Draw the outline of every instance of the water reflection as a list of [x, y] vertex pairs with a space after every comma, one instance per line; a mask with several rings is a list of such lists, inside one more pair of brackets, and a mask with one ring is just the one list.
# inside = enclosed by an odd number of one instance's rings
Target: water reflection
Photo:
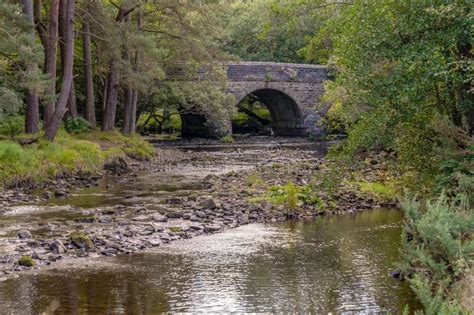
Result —
[[142, 314], [172, 311], [177, 312], [329, 312], [346, 313], [362, 311], [366, 313], [387, 311], [398, 312], [407, 304], [416, 307], [416, 301], [406, 284], [387, 277], [398, 257], [401, 213], [394, 210], [374, 210], [355, 215], [321, 218], [314, 221], [261, 225], [252, 225], [210, 236], [205, 236], [163, 247], [159, 251], [119, 257], [105, 261], [107, 265], [81, 269], [63, 269], [35, 275], [25, 275], [17, 279], [0, 283], [0, 309], [14, 313], [37, 313], [49, 308], [61, 313], [119, 313]]

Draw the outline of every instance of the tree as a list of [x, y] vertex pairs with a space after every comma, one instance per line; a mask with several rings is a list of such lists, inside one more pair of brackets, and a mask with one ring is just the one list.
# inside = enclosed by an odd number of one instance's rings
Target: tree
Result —
[[48, 99], [45, 105], [44, 116], [44, 120], [47, 125], [52, 118], [55, 108], [56, 86], [57, 53], [58, 29], [59, 0], [51, 0], [48, 19], [49, 23], [48, 28], [45, 53], [46, 53], [45, 71], [49, 76], [50, 81], [50, 85], [48, 91]]
[[[25, 95], [26, 100], [25, 121], [25, 133], [35, 133], [39, 132], [39, 101], [38, 96], [36, 92], [33, 88], [26, 88]], [[32, 0], [22, 0], [23, 11], [28, 21], [30, 28], [29, 32], [32, 42], [36, 41], [35, 40], [34, 22], [33, 9], [33, 5]], [[38, 70], [38, 65], [33, 61], [26, 65], [27, 72], [34, 75]]]
[[65, 47], [65, 52], [63, 74], [60, 94], [54, 110], [51, 117], [47, 122], [45, 129], [45, 135], [47, 139], [52, 140], [55, 138], [62, 119], [67, 110], [67, 104], [69, 97], [70, 90], [72, 85], [73, 73], [74, 45], [74, 12], [75, 0], [67, 0], [66, 9], [66, 18]]
[[95, 105], [94, 92], [93, 80], [92, 59], [91, 49], [90, 34], [90, 25], [88, 20], [84, 18], [83, 23], [82, 33], [83, 43], [83, 56], [84, 60], [85, 98], [86, 96], [85, 116], [87, 120], [91, 125], [94, 130], [96, 127]]
[[[67, 24], [66, 13], [66, 1], [60, 1], [59, 10], [59, 38], [61, 61], [62, 69], [64, 69], [65, 57], [65, 40]], [[78, 116], [76, 100], [74, 84], [74, 78], [73, 78], [69, 94], [67, 106], [70, 115], [74, 118]]]

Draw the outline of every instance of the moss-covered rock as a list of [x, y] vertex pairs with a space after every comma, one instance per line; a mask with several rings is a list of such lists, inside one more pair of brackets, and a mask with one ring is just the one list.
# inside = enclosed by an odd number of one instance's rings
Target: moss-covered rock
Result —
[[73, 244], [78, 247], [83, 249], [90, 250], [94, 248], [94, 245], [90, 237], [85, 234], [86, 233], [80, 232], [72, 232], [69, 236], [70, 239]]
[[27, 255], [25, 255], [20, 258], [18, 262], [21, 266], [31, 267], [35, 265], [35, 263], [32, 257]]
[[173, 226], [169, 228], [170, 231], [174, 233], [178, 233], [182, 231], [181, 227], [177, 226]]

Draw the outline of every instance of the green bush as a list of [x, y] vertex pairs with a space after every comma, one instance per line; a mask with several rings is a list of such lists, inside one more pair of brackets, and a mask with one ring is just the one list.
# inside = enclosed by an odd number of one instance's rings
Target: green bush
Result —
[[90, 123], [83, 118], [81, 117], [74, 118], [69, 116], [66, 120], [65, 126], [66, 130], [70, 133], [77, 134], [84, 133], [91, 129], [91, 127]]
[[4, 135], [9, 137], [12, 138], [20, 134], [24, 131], [24, 118], [20, 116], [8, 116], [0, 120], [0, 135]]
[[426, 212], [422, 212], [420, 204], [414, 201], [405, 201], [402, 206], [405, 212], [404, 246], [402, 253], [403, 261], [401, 265], [403, 274], [409, 281], [412, 288], [416, 293], [424, 307], [427, 314], [455, 314], [448, 311], [460, 309], [453, 297], [454, 286], [470, 269], [474, 255], [474, 241], [471, 236], [474, 231], [474, 214], [469, 208], [464, 195], [451, 201], [443, 193], [436, 201], [428, 202]]
[[320, 206], [322, 202], [315, 192], [315, 188], [310, 185], [300, 186], [295, 185], [294, 183], [290, 181], [285, 186], [278, 185], [270, 187], [270, 201], [274, 204], [286, 204], [289, 209], [294, 209], [301, 205], [306, 204]]
[[471, 207], [474, 203], [474, 194], [472, 193], [474, 190], [474, 146], [471, 145], [465, 150], [452, 156], [452, 157], [440, 163], [438, 175], [436, 177], [436, 190], [438, 193], [444, 190], [448, 196], [454, 196], [460, 194], [464, 195], [469, 198], [468, 200]]
[[124, 137], [123, 142], [124, 144], [123, 149], [126, 154], [131, 157], [138, 160], [149, 160], [154, 157], [155, 151], [153, 145], [148, 142], [137, 136], [131, 136], [127, 137]]
[[231, 135], [227, 135], [225, 136], [221, 138], [220, 137], [220, 142], [227, 144], [235, 142], [234, 141], [234, 140], [232, 136]]

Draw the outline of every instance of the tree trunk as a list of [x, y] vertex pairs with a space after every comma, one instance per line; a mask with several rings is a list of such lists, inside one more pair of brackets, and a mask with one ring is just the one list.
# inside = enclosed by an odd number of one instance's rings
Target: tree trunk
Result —
[[115, 123], [115, 117], [118, 98], [118, 93], [119, 79], [117, 67], [115, 57], [112, 57], [112, 60], [110, 61], [109, 72], [107, 80], [106, 93], [106, 100], [103, 118], [102, 131], [108, 131], [113, 130]]
[[92, 62], [90, 42], [90, 26], [88, 22], [84, 20], [83, 25], [83, 53], [84, 63], [85, 85], [86, 103], [85, 114], [87, 120], [91, 125], [94, 130], [96, 128], [95, 105], [94, 94], [93, 81]]
[[[123, 133], [129, 135], [132, 133], [130, 121], [132, 107], [133, 97], [133, 89], [129, 79], [124, 88], [124, 102]], [[131, 62], [130, 54], [130, 50], [128, 46], [127, 40], [125, 40], [123, 46], [123, 57], [124, 63], [130, 66]], [[123, 19], [127, 23], [130, 21], [129, 16], [128, 16]]]
[[[26, 98], [25, 128], [25, 133], [35, 133], [39, 132], [39, 110], [38, 97], [34, 89], [28, 88], [25, 90]], [[32, 29], [29, 32], [33, 44], [35, 41], [34, 20], [33, 5], [32, 0], [22, 0], [23, 12], [29, 23]], [[27, 72], [32, 73], [37, 72], [38, 68], [37, 63], [28, 63], [26, 66]]]
[[51, 81], [47, 94], [49, 98], [45, 106], [44, 119], [46, 128], [52, 118], [55, 107], [56, 85], [56, 74], [57, 52], [58, 30], [58, 22], [59, 0], [51, 0], [51, 4], [50, 8], [49, 17], [48, 35], [46, 49], [46, 59], [45, 72], [48, 74]]
[[[66, 15], [66, 1], [61, 0], [59, 8], [59, 36], [60, 50], [62, 70], [62, 74], [64, 75], [65, 53], [65, 41], [67, 24]], [[71, 83], [71, 86], [68, 99], [67, 106], [70, 115], [74, 118], [78, 117], [77, 109], [75, 93], [74, 82], [74, 78]]]
[[[136, 130], [136, 126], [137, 108], [139, 92], [136, 88], [131, 90], [132, 96], [130, 105], [126, 114], [124, 118], [124, 134], [134, 134]], [[139, 73], [139, 54], [138, 49], [135, 53], [134, 64], [133, 68], [135, 73]], [[142, 26], [142, 20], [141, 9], [137, 16], [137, 32], [139, 32]]]
[[[109, 131], [113, 129], [115, 125], [115, 120], [116, 110], [118, 98], [119, 78], [118, 67], [118, 57], [114, 55], [111, 58], [109, 66], [109, 73], [107, 79], [105, 108], [104, 109], [102, 128], [103, 131]], [[116, 22], [122, 22], [125, 16], [127, 11], [121, 6], [116, 17]]]
[[73, 77], [73, 66], [74, 34], [74, 0], [63, 0], [67, 1], [66, 16], [66, 20], [65, 49], [64, 67], [60, 95], [55, 108], [53, 114], [46, 127], [45, 133], [46, 139], [53, 140], [57, 133], [61, 121], [67, 109], [67, 105]]
[[132, 102], [132, 106], [130, 120], [130, 126], [131, 134], [133, 134], [136, 132], [137, 108], [139, 93], [140, 92], [136, 89], [134, 89], [133, 94]]
[[[45, 50], [46, 50], [47, 46], [47, 39], [48, 37], [47, 30], [43, 23], [42, 17], [41, 6], [42, 8], [41, 1], [42, 0], [34, 0], [33, 2], [34, 22], [42, 44]], [[46, 64], [46, 59], [45, 61], [45, 66]]]

